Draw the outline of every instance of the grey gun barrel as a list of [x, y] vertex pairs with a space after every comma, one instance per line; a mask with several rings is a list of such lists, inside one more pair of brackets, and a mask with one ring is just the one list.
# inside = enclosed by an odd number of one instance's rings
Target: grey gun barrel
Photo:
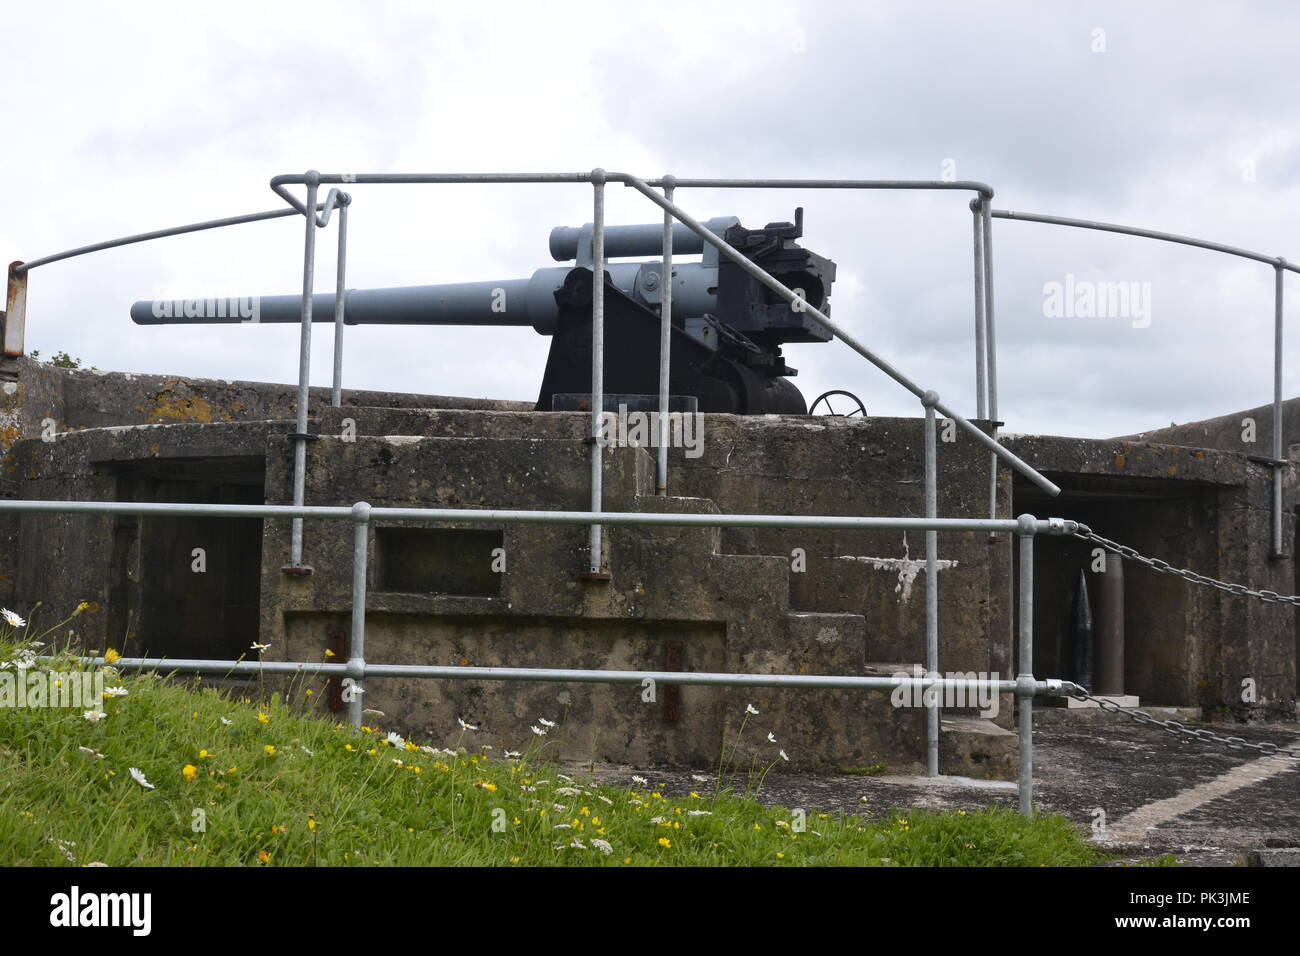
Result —
[[[346, 291], [344, 318], [347, 325], [452, 325], [531, 326], [540, 334], [553, 334], [559, 312], [554, 296], [572, 270], [565, 266], [537, 270], [530, 278]], [[301, 321], [302, 295], [283, 295], [136, 301], [129, 312], [134, 323], [142, 325], [272, 323], [297, 323]], [[716, 301], [717, 269], [692, 262], [674, 268], [674, 315], [700, 316], [712, 310]], [[646, 302], [657, 302], [662, 263], [609, 263], [605, 271], [617, 288]], [[334, 293], [316, 293], [312, 299], [313, 322], [334, 322]]]
[[[604, 254], [608, 258], [661, 255], [663, 250], [663, 223], [606, 226], [604, 233]], [[558, 226], [552, 229], [549, 239], [549, 251], [554, 260], [563, 262], [579, 258], [579, 251], [585, 243], [589, 247], [592, 223], [577, 227]], [[673, 225], [673, 253], [685, 255], [704, 253], [704, 240], [681, 222]], [[732, 216], [712, 218], [703, 224], [720, 239], [727, 228], [739, 224], [739, 218]]]

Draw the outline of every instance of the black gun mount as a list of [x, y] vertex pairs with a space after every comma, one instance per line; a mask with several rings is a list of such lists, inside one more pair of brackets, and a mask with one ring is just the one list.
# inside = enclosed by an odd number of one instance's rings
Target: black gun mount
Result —
[[[791, 305], [682, 224], [673, 227], [673, 256], [700, 254], [701, 262], [673, 262], [670, 394], [697, 398], [700, 412], [806, 414], [805, 398], [787, 379], [797, 373], [784, 362], [780, 347], [786, 342], [827, 342], [832, 332], [803, 307], [804, 302], [827, 314], [836, 264], [796, 243], [803, 233], [803, 209], [797, 209], [794, 223], [779, 222], [748, 230], [733, 216], [710, 219], [705, 226], [801, 297]], [[526, 325], [553, 337], [536, 409], [553, 410], [557, 395], [591, 393], [592, 226], [554, 228], [549, 239], [552, 258], [574, 265], [539, 269], [529, 279], [347, 291], [344, 304], [346, 324], [465, 325]], [[608, 226], [605, 231], [604, 389], [607, 395], [657, 395], [663, 261], [611, 262], [617, 258], [654, 255], [662, 251], [662, 224]], [[135, 302], [130, 315], [137, 324], [168, 324], [301, 321], [300, 295], [240, 298]], [[333, 322], [334, 294], [313, 295], [313, 321]]]

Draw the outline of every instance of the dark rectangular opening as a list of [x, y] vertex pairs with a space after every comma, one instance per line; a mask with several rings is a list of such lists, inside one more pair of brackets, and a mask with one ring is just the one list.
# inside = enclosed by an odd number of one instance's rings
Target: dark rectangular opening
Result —
[[502, 530], [476, 530], [389, 527], [376, 529], [376, 589], [387, 592], [428, 593], [457, 596], [494, 597], [500, 595], [503, 539]]
[[[250, 652], [251, 644], [259, 639], [263, 523], [261, 519], [170, 516], [121, 516], [114, 521], [113, 554], [114, 570], [109, 599], [110, 644], [129, 654], [183, 658], [233, 659]], [[116, 465], [118, 499], [175, 503], [264, 504], [262, 459], [249, 457], [199, 459], [161, 459]]]

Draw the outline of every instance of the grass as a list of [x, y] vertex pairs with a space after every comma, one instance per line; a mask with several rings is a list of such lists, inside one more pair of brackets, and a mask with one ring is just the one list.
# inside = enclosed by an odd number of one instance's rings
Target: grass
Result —
[[[102, 701], [103, 718], [92, 724], [79, 709], [0, 707], [0, 865], [272, 866], [277, 865], [631, 866], [650, 865], [729, 866], [868, 865], [892, 866], [1087, 865], [1102, 859], [1074, 827], [1058, 815], [1025, 819], [1009, 811], [898, 814], [879, 820], [764, 806], [750, 796], [701, 782], [697, 793], [666, 795], [650, 780], [623, 788], [567, 777], [545, 759], [563, 727], [538, 735], [520, 728], [533, 743], [514, 759], [488, 747], [475, 729], [451, 728], [445, 742], [405, 742], [374, 726], [362, 732], [292, 709], [276, 694], [260, 702], [147, 675], [128, 676], [109, 670], [108, 685], [125, 687], [127, 694]], [[0, 662], [22, 654], [10, 628], [0, 627]], [[138, 783], [130, 768], [139, 770], [152, 788]], [[77, 666], [65, 659], [54, 665], [63, 672]]]

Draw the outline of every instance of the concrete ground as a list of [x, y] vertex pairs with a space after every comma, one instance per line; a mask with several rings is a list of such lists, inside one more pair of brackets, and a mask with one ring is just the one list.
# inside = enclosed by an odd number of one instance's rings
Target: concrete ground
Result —
[[[1106, 848], [1128, 862], [1171, 854], [1186, 866], [1300, 865], [1300, 759], [1260, 756], [1173, 735], [1160, 729], [1111, 716], [1071, 718], [1051, 713], [1035, 729], [1035, 801], [1040, 810], [1059, 813], [1091, 830]], [[817, 811], [863, 812], [871, 816], [886, 814], [893, 808], [976, 809], [993, 805], [1017, 806], [1015, 783], [943, 778], [936, 782], [917, 777], [784, 774], [775, 771], [768, 776], [761, 799], [766, 803]], [[597, 778], [625, 783], [636, 772], [671, 793], [703, 789], [689, 771], [596, 767]], [[1292, 746], [1300, 745], [1300, 728], [1293, 725], [1205, 725], [1222, 734]], [[694, 771], [714, 779], [716, 767]]]

